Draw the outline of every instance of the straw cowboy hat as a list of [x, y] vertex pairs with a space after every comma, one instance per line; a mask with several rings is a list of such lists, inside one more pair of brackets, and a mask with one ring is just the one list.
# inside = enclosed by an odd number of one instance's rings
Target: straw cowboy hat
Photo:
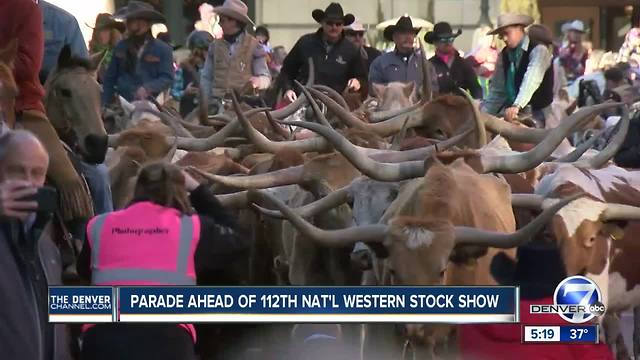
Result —
[[420, 28], [416, 28], [413, 26], [411, 18], [408, 16], [401, 16], [395, 25], [391, 25], [385, 28], [383, 32], [384, 38], [388, 41], [393, 41], [393, 34], [398, 31], [410, 32], [414, 32], [416, 35], [420, 30]]
[[342, 6], [338, 3], [330, 3], [324, 11], [320, 9], [316, 9], [312, 11], [312, 16], [315, 21], [319, 23], [325, 20], [342, 21], [345, 26], [351, 25], [355, 20], [354, 15], [349, 13], [345, 15]]
[[225, 0], [222, 6], [215, 7], [213, 11], [219, 15], [223, 15], [234, 19], [242, 23], [247, 24], [255, 25], [253, 21], [249, 18], [248, 13], [248, 8], [246, 4], [240, 0]]
[[353, 23], [346, 27], [345, 26], [345, 31], [358, 32], [364, 33], [366, 30], [362, 23], [356, 18]]
[[114, 15], [116, 18], [120, 18], [124, 20], [135, 19], [142, 19], [147, 20], [153, 23], [162, 23], [166, 22], [164, 15], [154, 9], [152, 5], [139, 1], [131, 0], [128, 4], [117, 11]]
[[434, 25], [433, 31], [427, 32], [424, 37], [425, 42], [432, 44], [437, 41], [444, 39], [453, 39], [461, 35], [462, 30], [460, 29], [454, 34], [450, 24], [446, 22], [439, 22]]
[[573, 20], [573, 21], [565, 23], [562, 27], [561, 29], [563, 33], [566, 33], [571, 30], [581, 33], [585, 33], [585, 27], [584, 23], [580, 20]]
[[517, 14], [512, 14], [506, 13], [508, 14], [502, 14], [498, 17], [497, 22], [497, 27], [493, 30], [488, 33], [488, 35], [496, 35], [500, 33], [504, 28], [511, 26], [519, 25], [525, 27], [530, 25], [534, 22], [533, 18], [527, 15]]
[[89, 28], [94, 30], [115, 29], [121, 32], [124, 32], [126, 28], [125, 24], [122, 22], [116, 21], [112, 15], [108, 13], [99, 13], [96, 18], [95, 24], [93, 27], [86, 24]]

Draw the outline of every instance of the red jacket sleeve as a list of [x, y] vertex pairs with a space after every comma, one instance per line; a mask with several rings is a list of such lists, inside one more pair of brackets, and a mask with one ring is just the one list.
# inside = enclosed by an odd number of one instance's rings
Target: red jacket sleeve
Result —
[[11, 14], [6, 20], [13, 22], [13, 38], [17, 38], [19, 47], [17, 56], [14, 63], [14, 74], [20, 93], [16, 100], [16, 111], [29, 110], [38, 110], [44, 112], [42, 101], [44, 94], [44, 90], [40, 83], [38, 75], [42, 64], [44, 51], [44, 46], [43, 23], [42, 14], [37, 4], [32, 0], [19, 0], [13, 1], [15, 9], [9, 13]]

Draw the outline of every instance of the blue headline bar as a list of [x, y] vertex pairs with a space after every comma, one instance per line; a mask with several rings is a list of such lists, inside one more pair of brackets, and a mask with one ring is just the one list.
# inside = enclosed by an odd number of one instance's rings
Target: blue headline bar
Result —
[[598, 325], [577, 325], [573, 326], [562, 326], [560, 330], [560, 342], [564, 342], [589, 343], [598, 343], [599, 337], [598, 329]]

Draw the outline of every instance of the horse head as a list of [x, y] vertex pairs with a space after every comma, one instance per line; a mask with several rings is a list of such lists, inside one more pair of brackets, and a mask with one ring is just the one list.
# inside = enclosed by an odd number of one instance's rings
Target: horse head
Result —
[[61, 139], [88, 162], [93, 163], [103, 163], [107, 148], [107, 136], [101, 116], [101, 89], [96, 79], [95, 64], [88, 60], [72, 57], [69, 46], [65, 46], [62, 50], [55, 68], [49, 76], [45, 84], [45, 105], [48, 117]]

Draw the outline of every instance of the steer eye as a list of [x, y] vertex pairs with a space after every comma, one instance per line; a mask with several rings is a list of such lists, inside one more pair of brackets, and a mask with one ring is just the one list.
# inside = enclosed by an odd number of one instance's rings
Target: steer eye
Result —
[[439, 275], [441, 279], [442, 278], [445, 276], [446, 268], [442, 270], [441, 271]]
[[62, 95], [62, 96], [67, 97], [71, 97], [72, 95], [71, 91], [68, 89], [61, 89], [60, 92]]

